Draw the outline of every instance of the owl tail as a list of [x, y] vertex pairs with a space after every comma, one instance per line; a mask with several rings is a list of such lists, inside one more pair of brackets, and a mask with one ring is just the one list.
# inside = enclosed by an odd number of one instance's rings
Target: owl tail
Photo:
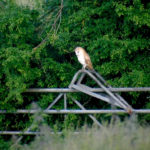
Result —
[[86, 68], [91, 71], [94, 71], [92, 64], [91, 65], [87, 65]]
[[88, 70], [93, 72], [96, 71], [92, 68], [94, 67], [87, 67]]

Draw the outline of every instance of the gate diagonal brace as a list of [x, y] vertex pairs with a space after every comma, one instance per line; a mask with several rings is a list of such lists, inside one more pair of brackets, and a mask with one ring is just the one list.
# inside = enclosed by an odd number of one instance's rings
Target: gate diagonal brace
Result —
[[[69, 86], [69, 88], [70, 88], [74, 89], [91, 96], [103, 101], [104, 101], [112, 105], [122, 108], [128, 112], [130, 115], [133, 111], [133, 109], [118, 93], [112, 93], [111, 90], [112, 87], [109, 85], [107, 83], [104, 79], [99, 73], [95, 71], [91, 71], [83, 69], [81, 69], [75, 74]], [[85, 75], [87, 75], [93, 80], [97, 83], [97, 85], [105, 91], [104, 93], [99, 93], [91, 92], [92, 87], [90, 87], [84, 84], [82, 84], [82, 80], [84, 79]]]

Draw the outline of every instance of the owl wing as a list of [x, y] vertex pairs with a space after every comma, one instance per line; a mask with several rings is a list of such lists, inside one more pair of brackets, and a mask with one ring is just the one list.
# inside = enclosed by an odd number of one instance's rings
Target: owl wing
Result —
[[85, 62], [87, 66], [88, 69], [93, 70], [93, 68], [91, 60], [88, 54], [86, 52], [85, 55]]

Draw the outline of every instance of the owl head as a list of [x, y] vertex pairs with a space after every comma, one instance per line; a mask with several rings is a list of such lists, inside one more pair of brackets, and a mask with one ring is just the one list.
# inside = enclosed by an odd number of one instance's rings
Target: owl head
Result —
[[76, 47], [75, 50], [75, 54], [78, 56], [82, 54], [83, 54], [84, 50], [82, 47]]

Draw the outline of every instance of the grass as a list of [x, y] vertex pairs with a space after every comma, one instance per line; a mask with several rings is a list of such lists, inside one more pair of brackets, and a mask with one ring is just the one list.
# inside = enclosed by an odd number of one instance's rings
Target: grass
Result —
[[129, 122], [129, 120], [122, 123], [122, 122], [118, 121], [114, 123], [107, 124], [103, 124], [104, 128], [100, 129], [94, 126], [90, 128], [85, 125], [82, 129], [78, 129], [79, 133], [75, 135], [73, 130], [67, 129], [63, 131], [63, 135], [54, 134], [54, 135], [50, 134], [50, 129], [47, 127], [41, 127], [41, 130], [44, 135], [42, 136], [37, 136], [34, 141], [27, 145], [18, 145], [17, 149], [26, 150], [134, 150], [132, 149], [139, 150], [149, 150], [150, 148], [150, 129], [149, 125], [144, 127], [139, 125], [135, 122], [130, 120]]

